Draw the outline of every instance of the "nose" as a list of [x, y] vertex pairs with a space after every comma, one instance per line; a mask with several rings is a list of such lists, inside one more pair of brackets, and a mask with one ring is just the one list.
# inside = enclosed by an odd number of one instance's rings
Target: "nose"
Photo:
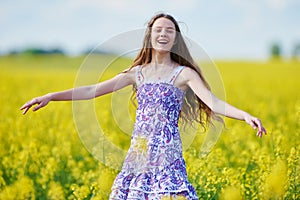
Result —
[[162, 29], [160, 33], [161, 38], [162, 37], [166, 37], [167, 33], [165, 29]]

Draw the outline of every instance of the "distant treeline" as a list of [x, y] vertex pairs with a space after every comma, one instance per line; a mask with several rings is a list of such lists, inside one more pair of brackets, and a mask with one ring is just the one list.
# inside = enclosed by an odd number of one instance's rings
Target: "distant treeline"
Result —
[[26, 54], [38, 55], [39, 54], [60, 54], [64, 55], [65, 53], [62, 49], [56, 48], [51, 49], [35, 48], [25, 48], [27, 49], [17, 50], [13, 50], [8, 53], [9, 55]]
[[[13, 50], [7, 53], [9, 55], [24, 55], [22, 54], [29, 55], [34, 55], [53, 54], [66, 55], [66, 52], [60, 48], [52, 48], [48, 49], [44, 48], [24, 48], [26, 49], [18, 50]], [[285, 56], [283, 56], [282, 46], [277, 42], [273, 42], [269, 47], [269, 54], [270, 58], [274, 59], [280, 59]], [[81, 52], [80, 54], [84, 55], [91, 54], [115, 54], [115, 52], [112, 52], [100, 49], [89, 48]], [[300, 43], [296, 43], [290, 53], [292, 59], [295, 59], [300, 60]]]
[[[41, 48], [24, 48], [26, 49], [17, 50], [13, 50], [7, 53], [9, 55], [40, 55], [53, 54], [66, 55], [66, 52], [63, 50], [59, 48], [53, 48], [49, 49]], [[94, 49], [90, 48], [92, 49], [87, 49], [80, 53], [84, 55], [92, 53], [93, 54], [112, 54], [114, 53], [98, 49]]]
[[[270, 45], [270, 49], [269, 54], [270, 52], [270, 58], [275, 59], [279, 59], [283, 57], [283, 55], [282, 46], [278, 43], [274, 43]], [[296, 43], [298, 44], [295, 44], [291, 52], [289, 53], [291, 53], [291, 57], [292, 59], [296, 59], [299, 60], [300, 58], [300, 43]]]

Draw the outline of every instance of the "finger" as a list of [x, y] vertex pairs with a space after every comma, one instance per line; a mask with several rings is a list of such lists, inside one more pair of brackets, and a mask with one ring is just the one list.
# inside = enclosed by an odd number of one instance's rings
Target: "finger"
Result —
[[263, 132], [259, 131], [257, 132], [257, 136], [261, 138], [262, 137], [262, 133]]
[[24, 114], [28, 113], [26, 112], [33, 106], [31, 104], [27, 102], [27, 103], [24, 104], [20, 109], [20, 110], [24, 110], [23, 113]]
[[45, 106], [43, 105], [45, 104], [41, 103], [39, 105], [33, 108], [33, 111], [36, 111], [41, 108]]
[[39, 103], [38, 99], [37, 98], [33, 98], [33, 99], [25, 103], [20, 109], [21, 110], [22, 110], [28, 107], [30, 108], [32, 106]]
[[258, 127], [258, 129], [261, 135], [264, 133], [265, 134], [266, 134], [266, 130], [263, 126], [260, 120], [258, 118], [256, 123]]
[[249, 123], [252, 128], [255, 129], [257, 128], [257, 126], [254, 121], [251, 120], [250, 123]]
[[20, 106], [20, 110], [22, 110], [26, 108], [26, 107], [30, 107], [31, 106], [28, 102], [26, 103], [21, 107]]
[[261, 138], [262, 136], [262, 129], [260, 128], [259, 127], [256, 135], [257, 136]]
[[263, 126], [261, 125], [259, 128], [259, 129], [261, 133], [265, 133], [265, 130]]
[[258, 124], [256, 124], [257, 130], [260, 134], [262, 131], [262, 129], [260, 125]]
[[265, 132], [265, 130], [260, 120], [256, 118], [255, 120], [254, 118], [254, 122], [258, 128], [259, 131], [264, 132]]
[[267, 134], [265, 129], [263, 126], [262, 129], [257, 132], [257, 137], [258, 135], [261, 139], [264, 132], [265, 136]]
[[27, 107], [29, 107], [33, 106], [33, 105], [38, 103], [37, 99], [35, 98], [27, 102], [20, 108], [21, 110]]
[[30, 108], [31, 106], [30, 107], [26, 107], [26, 109], [24, 110], [22, 114], [25, 115]]
[[266, 135], [267, 135], [267, 132], [265, 128], [263, 126], [262, 128], [262, 132]]

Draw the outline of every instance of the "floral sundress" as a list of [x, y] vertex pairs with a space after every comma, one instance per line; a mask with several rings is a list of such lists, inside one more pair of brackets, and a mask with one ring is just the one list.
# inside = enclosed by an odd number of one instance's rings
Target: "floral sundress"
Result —
[[186, 170], [186, 165], [182, 155], [182, 143], [178, 127], [178, 121], [181, 108], [185, 95], [184, 91], [174, 85], [175, 79], [185, 66], [180, 66], [175, 69], [166, 80], [153, 82], [148, 81], [141, 73], [140, 66], [137, 66], [136, 75], [137, 93], [136, 95], [138, 106], [136, 113], [136, 120], [131, 140], [131, 144], [121, 170], [114, 182], [110, 196], [110, 200], [152, 200], [175, 199], [184, 199], [193, 200], [198, 198], [194, 188], [188, 180]]

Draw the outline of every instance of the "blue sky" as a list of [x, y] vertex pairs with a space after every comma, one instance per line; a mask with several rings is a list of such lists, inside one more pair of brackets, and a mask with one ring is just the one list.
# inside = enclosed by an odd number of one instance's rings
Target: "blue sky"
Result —
[[65, 50], [70, 54], [75, 55], [86, 49], [101, 43], [118, 34], [140, 28], [145, 28], [145, 24], [155, 13], [162, 11], [172, 14], [180, 23], [184, 34], [203, 47], [212, 58], [231, 59], [268, 59], [270, 43], [277, 42], [282, 46], [284, 56], [290, 56], [294, 43], [300, 43], [300, 0], [253, 0], [249, 1], [243, 0], [138, 0], [50, 0], [17, 0], [13, 1], [5, 0], [0, 0], [0, 40], [0, 53], [4, 53], [10, 50], [28, 47], [59, 47]]

